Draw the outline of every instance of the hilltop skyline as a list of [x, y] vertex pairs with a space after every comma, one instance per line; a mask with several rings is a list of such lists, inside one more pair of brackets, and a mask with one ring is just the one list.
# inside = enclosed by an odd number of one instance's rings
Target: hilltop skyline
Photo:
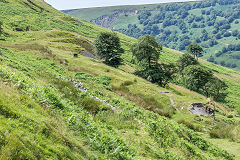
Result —
[[71, 9], [87, 8], [102, 7], [110, 6], [127, 5], [133, 5], [148, 4], [165, 3], [172, 2], [176, 2], [193, 1], [198, 1], [196, 0], [130, 0], [132, 1], [126, 0], [92, 0], [88, 1], [82, 0], [78, 1], [74, 0], [65, 1], [67, 0], [44, 0], [55, 8], [60, 10]]

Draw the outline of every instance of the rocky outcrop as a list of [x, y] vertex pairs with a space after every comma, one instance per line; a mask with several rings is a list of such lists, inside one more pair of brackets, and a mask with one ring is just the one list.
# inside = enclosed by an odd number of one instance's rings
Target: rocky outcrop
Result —
[[126, 16], [130, 16], [138, 14], [140, 12], [137, 10], [123, 10], [119, 9], [121, 10], [115, 10], [113, 14], [111, 15], [105, 15], [101, 16], [98, 18], [92, 20], [90, 21], [98, 25], [106, 28], [113, 29], [113, 25], [118, 18], [123, 15]]
[[110, 15], [103, 15], [95, 19], [94, 19], [90, 21], [98, 25], [106, 28], [113, 29], [113, 26], [117, 19], [121, 16], [130, 16], [137, 15], [145, 11], [150, 11], [150, 12], [158, 10], [158, 8], [153, 8], [155, 9], [147, 10], [139, 10], [133, 9], [129, 10], [125, 9], [118, 9], [114, 10], [114, 13]]
[[195, 114], [199, 116], [204, 115], [209, 115], [214, 116], [214, 107], [212, 106], [206, 105], [208, 104], [198, 103], [193, 103], [191, 104], [192, 108], [188, 110], [193, 114]]

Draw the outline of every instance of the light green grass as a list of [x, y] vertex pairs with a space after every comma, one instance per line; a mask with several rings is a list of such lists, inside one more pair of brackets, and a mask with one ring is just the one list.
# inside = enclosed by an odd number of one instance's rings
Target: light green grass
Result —
[[[88, 45], [73, 42], [65, 43], [55, 41], [69, 38], [80, 39], [92, 43], [100, 32], [109, 30], [103, 28], [82, 20], [83, 24], [76, 23], [74, 19], [47, 6], [48, 12], [38, 13], [24, 6], [20, 1], [15, 1], [19, 3], [0, 4], [1, 14], [5, 16], [3, 20], [6, 41], [0, 44], [2, 55], [0, 59], [0, 149], [0, 159], [104, 159], [169, 159], [169, 157], [187, 159], [199, 159], [199, 155], [206, 159], [231, 159], [231, 155], [206, 141], [194, 131], [183, 125], [179, 125], [176, 121], [185, 116], [195, 124], [210, 126], [206, 123], [195, 120], [195, 116], [189, 115], [186, 109], [181, 110], [182, 105], [186, 107], [195, 102], [206, 102], [208, 98], [171, 83], [168, 88], [163, 88], [134, 75], [135, 70], [134, 65], [130, 63], [131, 59], [130, 47], [137, 40], [118, 33], [125, 52], [122, 56], [125, 63], [118, 68], [114, 68], [80, 54], [80, 50], [87, 50]], [[230, 84], [234, 84], [232, 88], [239, 87], [238, 81], [240, 76], [237, 72], [205, 62], [201, 62], [206, 66], [216, 71], [219, 76], [224, 77]], [[41, 19], [38, 23], [26, 23], [37, 30], [27, 32], [15, 32], [9, 23], [21, 16], [28, 22], [28, 18], [24, 18], [30, 14], [33, 20]], [[166, 63], [175, 62], [181, 56], [180, 52], [165, 48], [159, 60]], [[74, 87], [71, 82], [59, 80], [59, 76], [66, 78], [74, 78], [84, 83], [84, 87], [88, 89], [88, 93], [84, 93]], [[99, 102], [94, 101], [90, 96], [96, 96], [116, 107], [114, 110]], [[226, 104], [218, 104], [221, 115], [227, 113], [229, 109]], [[233, 99], [238, 96], [238, 89], [232, 91], [231, 95], [235, 106], [240, 102]], [[171, 96], [180, 112], [175, 111], [170, 101]], [[109, 84], [102, 84], [103, 77], [110, 78]], [[173, 111], [172, 118], [160, 116]], [[79, 58], [73, 58], [72, 53], [79, 53]], [[41, 0], [32, 2], [46, 6]], [[121, 84], [131, 83], [121, 90]], [[169, 92], [167, 96], [159, 92]], [[38, 29], [42, 24], [45, 29]], [[75, 76], [80, 73], [85, 73], [80, 76]], [[152, 105], [149, 109], [147, 105]]]

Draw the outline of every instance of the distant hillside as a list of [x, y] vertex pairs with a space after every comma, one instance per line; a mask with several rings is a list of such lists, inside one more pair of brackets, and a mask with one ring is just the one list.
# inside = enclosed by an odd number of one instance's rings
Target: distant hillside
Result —
[[[218, 160], [226, 159], [231, 160], [240, 158], [239, 148], [240, 112], [240, 73], [231, 69], [219, 66], [200, 59], [201, 65], [213, 72], [215, 76], [223, 80], [229, 87], [225, 103], [215, 102], [216, 112], [216, 120], [210, 115], [200, 116], [190, 113], [191, 103], [207, 103], [208, 99], [204, 96], [172, 83], [164, 88], [139, 77], [134, 74], [137, 67], [132, 61], [131, 45], [138, 40], [120, 33], [116, 32], [121, 41], [121, 45], [125, 51], [122, 56], [123, 61], [119, 68], [111, 67], [96, 59], [94, 42], [101, 32], [106, 32], [110, 30], [63, 13], [53, 8], [42, 0], [0, 0], [0, 146], [0, 160], [31, 160], [48, 159], [59, 160], [63, 159], [78, 160], [130, 160], [151, 159], [156, 160], [163, 159], [170, 160], [209, 159]], [[158, 62], [175, 64], [178, 58], [182, 56], [181, 52], [164, 47]]]
[[208, 1], [177, 3], [161, 4], [134, 6], [122, 6], [116, 7], [96, 8], [73, 10], [64, 11], [65, 13], [93, 22], [98, 25], [112, 29], [133, 37], [138, 38], [145, 34], [151, 34], [157, 37], [158, 41], [164, 46], [179, 50], [183, 52], [188, 44], [193, 43], [199, 43], [204, 49], [206, 53], [204, 54], [203, 58], [211, 62], [224, 66], [238, 70], [240, 70], [240, 29], [239, 25], [240, 17], [240, 0], [206, 0]]

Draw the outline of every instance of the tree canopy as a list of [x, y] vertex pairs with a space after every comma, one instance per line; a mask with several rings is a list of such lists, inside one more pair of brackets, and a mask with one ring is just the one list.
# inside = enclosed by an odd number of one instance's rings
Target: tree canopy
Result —
[[185, 67], [186, 68], [188, 66], [192, 65], [196, 65], [200, 63], [191, 55], [187, 53], [183, 55], [182, 55], [177, 62], [177, 65], [179, 69], [179, 70], [181, 74]]
[[188, 53], [193, 55], [193, 57], [194, 55], [197, 60], [198, 58], [197, 57], [201, 56], [203, 54], [203, 50], [202, 47], [195, 43], [193, 43], [187, 46], [187, 51]]
[[219, 101], [224, 101], [228, 93], [227, 92], [228, 87], [226, 83], [219, 79], [215, 77], [213, 77], [205, 84], [204, 88], [204, 92], [205, 96], [209, 97], [213, 97], [214, 100]]
[[135, 56], [137, 60], [141, 65], [144, 68], [151, 68], [155, 67], [158, 62], [161, 50], [162, 50], [162, 46], [159, 44], [157, 42], [155, 37], [149, 35], [145, 35], [139, 39], [137, 43], [136, 43], [132, 46], [132, 50], [133, 56]]
[[210, 70], [206, 69], [199, 65], [193, 65], [186, 67], [183, 71], [184, 75], [186, 76], [184, 78], [185, 82], [185, 86], [189, 89], [198, 92], [202, 89], [209, 80], [210, 79], [213, 77], [213, 73]]
[[145, 35], [139, 39], [137, 43], [133, 44], [132, 49], [133, 56], [135, 56], [141, 69], [135, 73], [137, 74], [137, 75], [153, 83], [157, 83], [162, 86], [166, 86], [167, 83], [171, 80], [172, 80], [173, 76], [176, 71], [175, 65], [171, 64], [158, 64], [160, 53], [162, 51], [162, 47], [156, 40], [156, 38], [150, 35]]
[[112, 32], [102, 32], [97, 38], [95, 42], [96, 50], [97, 55], [101, 58], [105, 59], [105, 63], [112, 66], [118, 66], [121, 62], [121, 55], [124, 51], [121, 47], [120, 40], [116, 33]]

